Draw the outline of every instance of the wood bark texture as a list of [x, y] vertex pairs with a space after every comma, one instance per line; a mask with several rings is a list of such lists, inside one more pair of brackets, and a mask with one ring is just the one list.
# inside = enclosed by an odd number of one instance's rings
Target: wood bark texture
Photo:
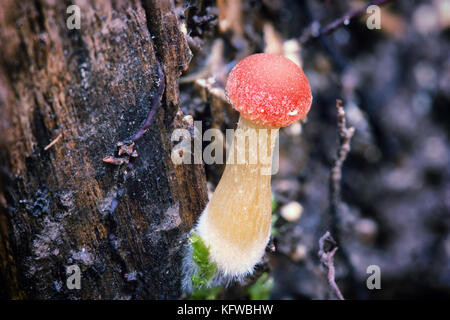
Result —
[[[81, 12], [81, 29], [69, 30], [66, 24], [68, 2], [50, 0], [20, 1], [3, 1], [0, 14], [0, 262], [0, 294], [5, 297], [20, 299], [165, 299], [181, 297], [181, 263], [189, 232], [208, 199], [203, 165], [175, 165], [171, 160], [171, 132], [177, 128], [192, 129], [192, 125], [184, 121], [178, 104], [178, 77], [188, 67], [192, 54], [183, 35], [173, 1], [75, 1]], [[134, 144], [134, 157], [118, 156], [118, 142], [128, 146], [145, 121], [150, 111], [160, 99], [162, 105], [157, 110], [148, 129]], [[75, 264], [81, 268], [81, 290], [68, 290], [66, 267]], [[121, 166], [103, 162], [105, 156], [117, 157], [125, 161]], [[166, 88], [160, 98], [161, 88]], [[132, 166], [126, 163], [132, 158]]]

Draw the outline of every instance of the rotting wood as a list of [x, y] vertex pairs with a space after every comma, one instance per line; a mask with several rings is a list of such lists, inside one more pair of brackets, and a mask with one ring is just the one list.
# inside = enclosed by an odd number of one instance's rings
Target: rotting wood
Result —
[[[12, 298], [72, 299], [115, 299], [178, 298], [181, 293], [181, 264], [183, 244], [196, 218], [204, 208], [207, 197], [203, 165], [173, 165], [170, 156], [172, 130], [183, 125], [178, 116], [178, 78], [191, 59], [191, 53], [179, 28], [172, 1], [83, 2], [79, 4], [82, 17], [80, 30], [68, 30], [66, 26], [66, 5], [59, 1], [5, 1], [0, 12], [0, 125], [2, 136], [0, 158], [0, 223], [0, 283], [5, 282], [7, 295]], [[166, 90], [151, 125], [135, 146], [138, 155], [128, 178], [124, 168], [103, 162], [103, 158], [116, 152], [117, 142], [129, 140], [138, 130], [148, 115], [152, 97], [160, 80], [157, 70], [158, 63], [163, 66]], [[66, 285], [66, 266], [78, 264], [82, 273], [82, 290], [69, 290]], [[59, 132], [65, 132], [57, 143], [45, 151], [45, 147]]]

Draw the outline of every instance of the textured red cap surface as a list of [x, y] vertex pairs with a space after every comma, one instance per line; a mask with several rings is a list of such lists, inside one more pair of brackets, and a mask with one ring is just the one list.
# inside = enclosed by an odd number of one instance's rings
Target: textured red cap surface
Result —
[[311, 90], [308, 81], [301, 68], [289, 59], [282, 56], [273, 54], [262, 53], [248, 56], [237, 64], [229, 74], [226, 86], [226, 93], [228, 98], [235, 109], [240, 112], [241, 116], [255, 122], [266, 126], [277, 127], [287, 126], [304, 117], [308, 112], [310, 108], [312, 100]]

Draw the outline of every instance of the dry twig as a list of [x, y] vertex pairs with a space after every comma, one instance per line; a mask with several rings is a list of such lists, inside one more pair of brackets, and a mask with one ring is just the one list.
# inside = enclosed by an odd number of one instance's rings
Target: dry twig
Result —
[[141, 127], [131, 140], [134, 142], [141, 138], [150, 126], [154, 116], [160, 107], [162, 98], [165, 88], [165, 76], [162, 68], [159, 62], [157, 60], [156, 62], [158, 74], [157, 86], [156, 90], [152, 95], [150, 104], [151, 108], [146, 119]]
[[[338, 238], [339, 212], [341, 197], [341, 188], [342, 166], [350, 150], [350, 143], [355, 131], [353, 127], [347, 128], [344, 109], [341, 100], [336, 100], [336, 106], [338, 114], [338, 127], [339, 145], [336, 158], [333, 167], [331, 168], [329, 184], [331, 225], [331, 229], [333, 234]], [[342, 294], [337, 286], [335, 282], [335, 270], [333, 260], [334, 255], [338, 248], [336, 245], [336, 241], [331, 237], [330, 232], [327, 231], [319, 240], [319, 248], [320, 246], [319, 256], [322, 263], [328, 270], [328, 282], [333, 291], [340, 300], [344, 299]], [[341, 250], [342, 254], [351, 274], [352, 267], [345, 250]], [[332, 248], [326, 250], [325, 245], [326, 243], [331, 244]]]
[[339, 300], [345, 300], [340, 290], [335, 281], [334, 255], [338, 248], [335, 241], [331, 236], [328, 230], [319, 240], [319, 251], [318, 253], [320, 260], [324, 267], [326, 267], [328, 271], [328, 277], [327, 275], [328, 282], [334, 293]]
[[60, 133], [57, 137], [44, 148], [45, 151], [49, 149], [54, 145], [61, 139], [62, 135], [62, 133]]
[[301, 45], [303, 45], [319, 38], [323, 36], [331, 33], [343, 25], [349, 24], [351, 20], [360, 16], [365, 13], [368, 7], [372, 5], [380, 6], [385, 4], [391, 0], [373, 0], [364, 6], [360, 8], [356, 9], [350, 11], [340, 18], [335, 20], [329, 24], [322, 28], [314, 28], [315, 25], [318, 26], [318, 23], [313, 23], [312, 27], [300, 37], [299, 41]]
[[332, 219], [332, 231], [335, 235], [338, 222], [338, 213], [341, 199], [341, 188], [342, 166], [350, 150], [350, 144], [355, 130], [353, 127], [347, 128], [346, 124], [345, 113], [341, 100], [336, 100], [336, 106], [338, 114], [338, 127], [339, 145], [335, 161], [330, 173], [330, 212]]

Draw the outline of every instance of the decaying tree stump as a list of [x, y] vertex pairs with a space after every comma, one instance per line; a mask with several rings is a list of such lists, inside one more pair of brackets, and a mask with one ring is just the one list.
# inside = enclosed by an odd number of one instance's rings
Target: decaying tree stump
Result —
[[[171, 1], [75, 1], [81, 10], [81, 29], [69, 30], [66, 24], [69, 2], [53, 1], [10, 1], [3, 2], [0, 11], [0, 145], [0, 278], [1, 294], [13, 298], [77, 299], [178, 298], [180, 294], [182, 250], [190, 229], [205, 205], [207, 197], [203, 165], [174, 165], [171, 160], [171, 133], [175, 128], [191, 126], [182, 120], [178, 103], [178, 77], [188, 66], [191, 55]], [[158, 100], [158, 90], [165, 79], [165, 88], [161, 103], [148, 130], [135, 143], [133, 156], [120, 165], [103, 162], [102, 158], [118, 156], [118, 141], [128, 146]], [[81, 289], [68, 290], [66, 267], [77, 264], [81, 270]], [[125, 163], [132, 158], [133, 166]], [[160, 65], [164, 76], [159, 72]]]

